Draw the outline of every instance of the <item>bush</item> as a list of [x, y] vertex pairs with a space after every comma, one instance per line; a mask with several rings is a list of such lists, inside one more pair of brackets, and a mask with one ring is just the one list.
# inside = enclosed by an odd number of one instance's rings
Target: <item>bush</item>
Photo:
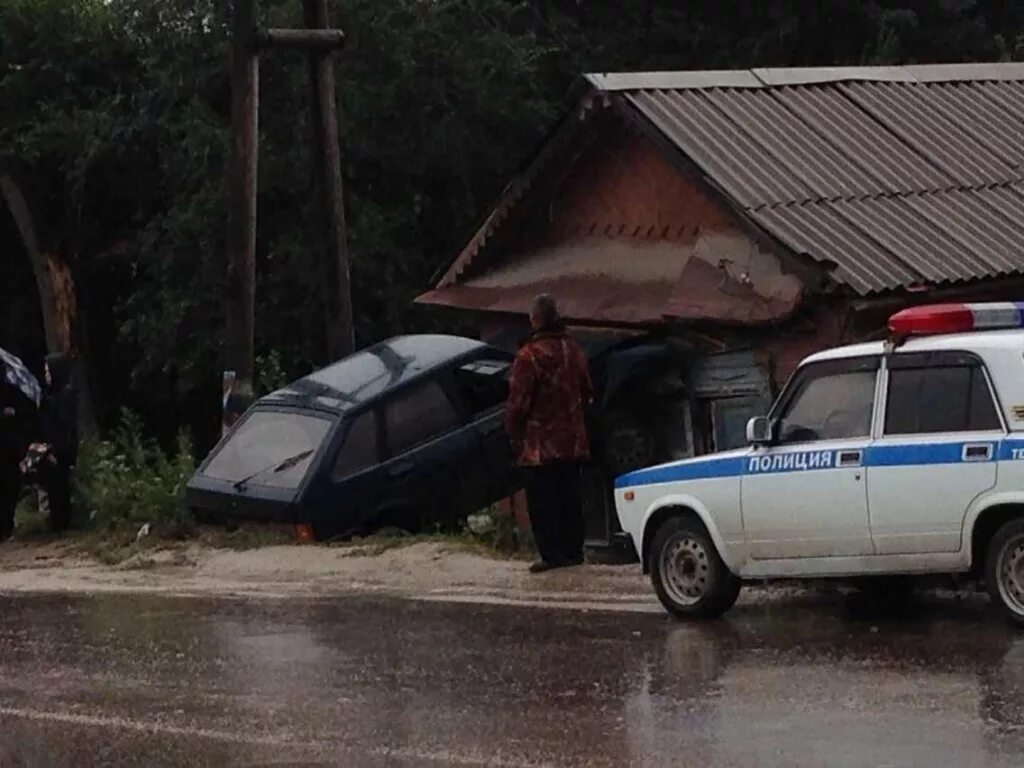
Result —
[[195, 469], [191, 441], [186, 432], [179, 433], [173, 452], [165, 454], [153, 440], [144, 437], [141, 419], [125, 410], [118, 426], [106, 440], [89, 442], [83, 445], [76, 473], [76, 505], [100, 530], [112, 530], [126, 526], [139, 526], [150, 523], [172, 532], [183, 532], [191, 525], [183, 504], [184, 488]]
[[519, 528], [513, 515], [499, 509], [496, 505], [475, 515], [471, 515], [467, 521], [466, 534], [496, 552], [507, 555], [533, 555], [536, 551], [531, 531]]

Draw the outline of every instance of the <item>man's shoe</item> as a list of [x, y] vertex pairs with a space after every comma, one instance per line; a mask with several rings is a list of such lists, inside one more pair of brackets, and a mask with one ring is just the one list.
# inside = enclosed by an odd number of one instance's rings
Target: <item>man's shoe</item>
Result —
[[547, 561], [539, 560], [530, 565], [529, 570], [530, 574], [538, 574], [559, 568], [559, 565], [546, 562]]

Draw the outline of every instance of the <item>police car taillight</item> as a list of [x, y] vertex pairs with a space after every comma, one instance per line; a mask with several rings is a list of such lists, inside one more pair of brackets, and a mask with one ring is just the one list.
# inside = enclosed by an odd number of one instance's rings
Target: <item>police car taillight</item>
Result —
[[889, 329], [896, 336], [919, 336], [958, 333], [983, 330], [1024, 327], [1024, 303], [1000, 302], [994, 303], [928, 305], [907, 309], [890, 316]]

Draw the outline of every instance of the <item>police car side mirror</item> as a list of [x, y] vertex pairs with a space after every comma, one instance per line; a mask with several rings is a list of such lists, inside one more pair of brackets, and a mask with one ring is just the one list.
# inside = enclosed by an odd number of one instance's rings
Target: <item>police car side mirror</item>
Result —
[[755, 446], [762, 445], [767, 445], [774, 442], [775, 422], [767, 417], [754, 417], [749, 420], [747, 424], [746, 434], [748, 443]]

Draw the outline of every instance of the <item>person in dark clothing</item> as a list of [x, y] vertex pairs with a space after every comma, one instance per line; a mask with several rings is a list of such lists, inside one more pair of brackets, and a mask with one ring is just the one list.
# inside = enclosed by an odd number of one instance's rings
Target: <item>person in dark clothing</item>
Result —
[[71, 473], [77, 461], [79, 444], [77, 426], [77, 394], [71, 383], [71, 362], [64, 354], [51, 354], [46, 359], [45, 377], [47, 392], [40, 412], [40, 432], [42, 447], [46, 454], [39, 468], [40, 483], [47, 495], [49, 503], [51, 528], [56, 532], [63, 532], [69, 527], [71, 515]]
[[35, 415], [35, 405], [11, 385], [5, 382], [0, 382], [0, 541], [6, 540], [13, 534], [15, 509], [20, 496], [23, 482], [19, 464], [27, 449]]
[[560, 319], [554, 299], [546, 294], [535, 298], [530, 317], [533, 333], [519, 351], [512, 368], [506, 412], [506, 429], [519, 461], [527, 472], [527, 496], [531, 525], [541, 560], [530, 567], [533, 573], [583, 563], [584, 530], [579, 473], [581, 462], [589, 459], [590, 451], [586, 425], [586, 409], [593, 399], [593, 390], [586, 358], [579, 344], [569, 336]]

